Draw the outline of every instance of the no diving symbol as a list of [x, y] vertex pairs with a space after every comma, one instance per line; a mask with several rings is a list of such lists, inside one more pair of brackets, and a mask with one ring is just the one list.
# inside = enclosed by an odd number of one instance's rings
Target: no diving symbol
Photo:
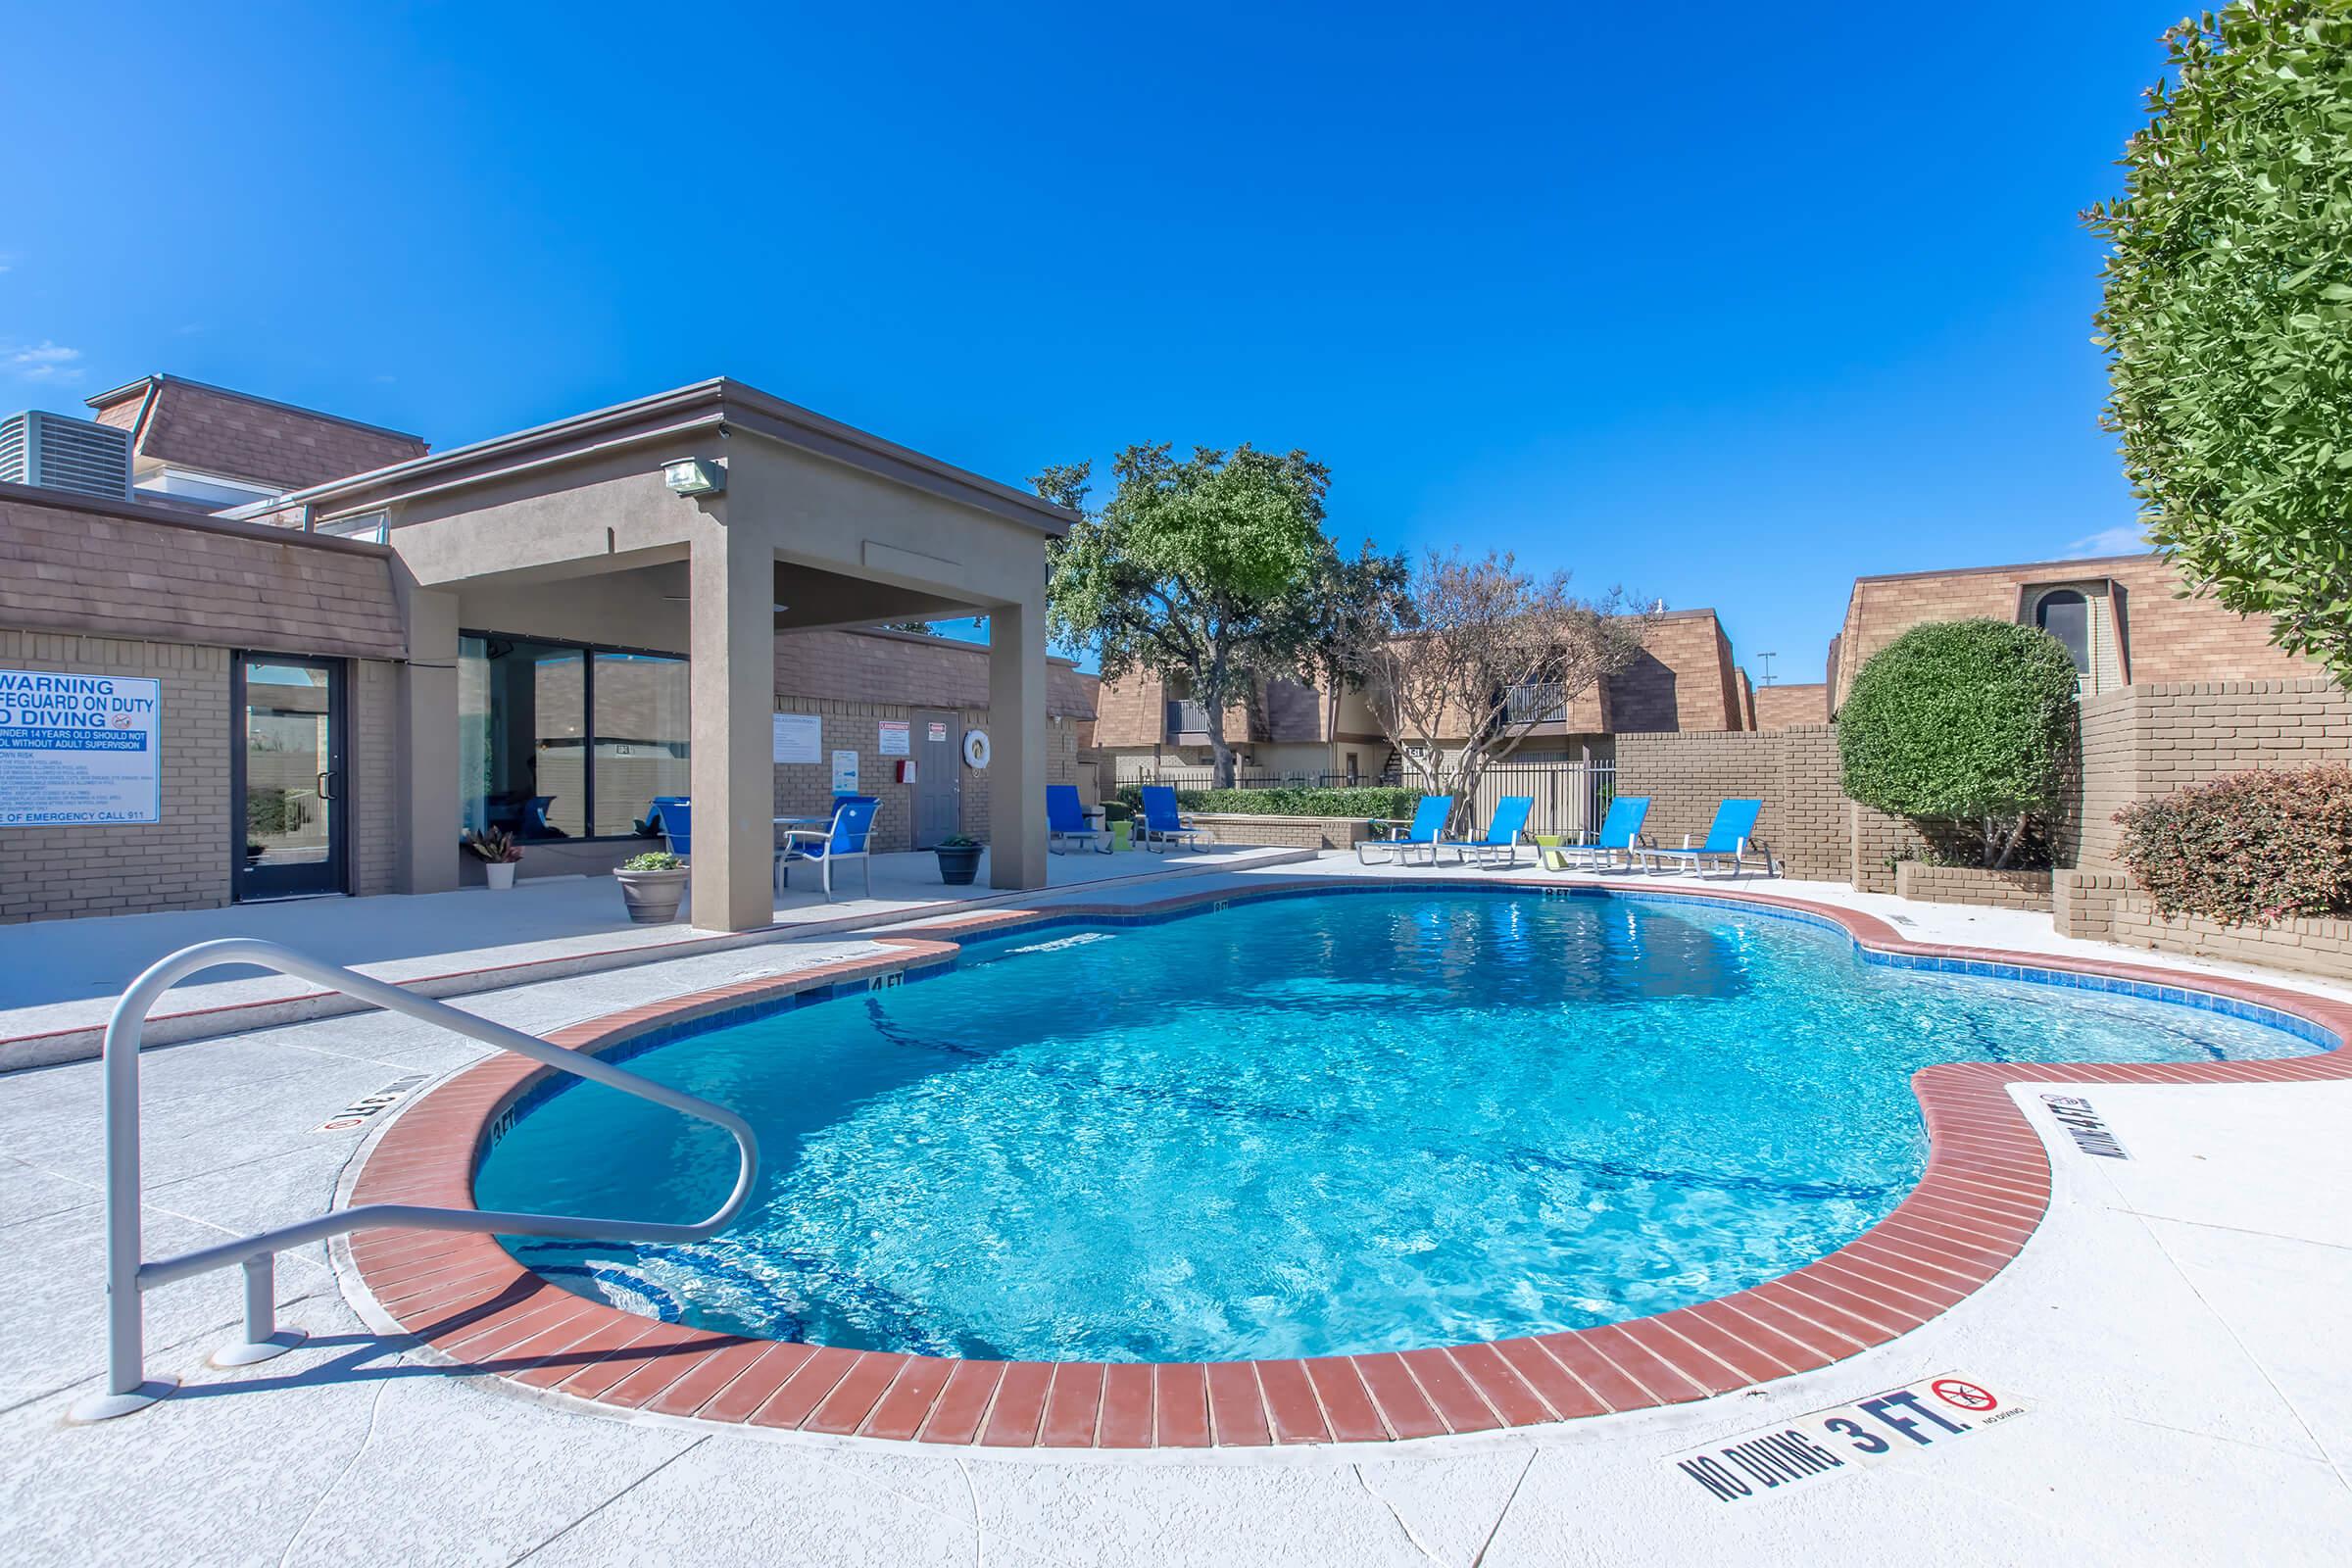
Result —
[[1936, 1397], [1955, 1407], [1975, 1413], [1981, 1413], [1994, 1409], [1998, 1402], [1994, 1396], [1981, 1387], [1961, 1380], [1948, 1378], [1935, 1381], [1931, 1386], [1931, 1391]]

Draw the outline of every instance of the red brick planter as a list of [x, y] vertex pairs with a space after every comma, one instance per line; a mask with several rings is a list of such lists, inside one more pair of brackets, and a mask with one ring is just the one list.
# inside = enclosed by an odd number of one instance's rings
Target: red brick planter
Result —
[[[1034, 1363], [959, 1360], [765, 1341], [661, 1323], [575, 1295], [525, 1269], [488, 1237], [385, 1229], [354, 1235], [351, 1256], [378, 1306], [416, 1339], [464, 1366], [618, 1410], [866, 1438], [1008, 1447], [1173, 1448], [1387, 1441], [1499, 1429], [1686, 1402], [1828, 1365], [1902, 1335], [1959, 1303], [2015, 1257], [2046, 1210], [2050, 1173], [2040, 1141], [2003, 1090], [2011, 1082], [2171, 1084], [2309, 1081], [2352, 1077], [2352, 1054], [2338, 1049], [2281, 1060], [2140, 1065], [1955, 1063], [1928, 1067], [1913, 1077], [1932, 1151], [1920, 1184], [1894, 1211], [1850, 1244], [1800, 1270], [1704, 1303], [1607, 1326], [1515, 1340], [1364, 1355], [1201, 1364]], [[368, 1156], [351, 1200], [472, 1207], [471, 1171], [500, 1119], [552, 1068], [501, 1055], [463, 1072], [402, 1114]], [[887, 943], [899, 952], [705, 992], [606, 1016], [550, 1037], [574, 1050], [603, 1051], [656, 1027], [732, 1009], [752, 999], [951, 959], [949, 937], [1077, 915], [1142, 914], [1330, 884], [1294, 880], [1241, 893], [1225, 890], [1137, 906], [987, 912]], [[2119, 977], [2237, 999], [2291, 1013], [2352, 1040], [2352, 1007], [2249, 982], [2123, 965], [1911, 943], [1872, 916], [1770, 894], [1708, 889], [1703, 896], [1799, 910], [1837, 922], [1869, 949]], [[1416, 879], [1411, 888], [1497, 885], [1492, 876], [1464, 885]]]

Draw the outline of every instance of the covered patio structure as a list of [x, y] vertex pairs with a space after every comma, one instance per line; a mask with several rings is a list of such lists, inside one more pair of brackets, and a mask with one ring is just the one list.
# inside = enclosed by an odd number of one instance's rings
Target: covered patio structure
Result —
[[[458, 887], [460, 835], [480, 803], [465, 799], [474, 759], [462, 755], [461, 638], [582, 651], [579, 657], [660, 662], [689, 695], [664, 792], [692, 795], [695, 925], [745, 932], [772, 922], [771, 862], [776, 795], [776, 636], [782, 632], [973, 615], [988, 616], [990, 743], [985, 795], [990, 885], [1012, 891], [1046, 886], [1047, 648], [1044, 622], [1045, 548], [1073, 515], [1025, 492], [950, 466], [730, 380], [715, 379], [294, 493], [256, 511], [285, 527], [380, 540], [391, 548], [410, 654], [391, 711], [398, 726], [396, 800], [369, 803], [357, 853], [393, 858], [390, 885], [414, 894]], [[613, 789], [554, 849], [564, 870], [603, 870], [650, 844], [623, 829], [637, 803]], [[596, 721], [583, 716], [576, 741], [596, 767]], [[520, 791], [535, 811], [552, 796], [532, 775]]]

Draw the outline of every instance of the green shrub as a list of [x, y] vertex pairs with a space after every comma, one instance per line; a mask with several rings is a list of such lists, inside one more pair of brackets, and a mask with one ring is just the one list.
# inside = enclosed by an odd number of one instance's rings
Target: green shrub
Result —
[[[1184, 811], [1352, 818], [1410, 818], [1422, 793], [1416, 789], [1376, 786], [1337, 787], [1282, 786], [1250, 789], [1178, 789], [1177, 803]], [[1119, 788], [1116, 798], [1141, 816], [1141, 786], [1132, 784]]]
[[1916, 821], [1987, 866], [2006, 867], [2026, 841], [2033, 817], [2059, 800], [2071, 755], [2079, 681], [2071, 658], [2059, 642], [2035, 628], [1988, 618], [1916, 626], [1866, 662], [1838, 716], [1843, 792], [1861, 804]]
[[253, 786], [247, 789], [247, 833], [256, 836], [284, 836], [301, 832], [308, 825], [309, 813], [304, 803], [293, 791], [281, 788]]
[[2180, 788], [2168, 796], [2128, 806], [2114, 817], [2123, 829], [2119, 858], [2163, 912], [2198, 914], [2232, 923], [2270, 924], [2289, 917], [2352, 915], [2352, 765], [2325, 764], [2301, 769], [2246, 771]]

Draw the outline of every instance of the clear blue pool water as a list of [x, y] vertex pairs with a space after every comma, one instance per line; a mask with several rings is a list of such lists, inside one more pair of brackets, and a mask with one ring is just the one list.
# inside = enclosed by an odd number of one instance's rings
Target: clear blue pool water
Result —
[[[1705, 1299], [1797, 1267], [1846, 1242], [1896, 1204], [1921, 1173], [1926, 1144], [1908, 1077], [1923, 1064], [1954, 1060], [2185, 1061], [2299, 1054], [2316, 1047], [2265, 1024], [2155, 1000], [1872, 965], [1837, 931], [1749, 910], [1650, 900], [1388, 892], [1263, 901], [1152, 926], [1043, 932], [969, 949], [953, 973], [715, 1029], [628, 1057], [632, 1068], [741, 1110], [760, 1130], [766, 1166], [755, 1204], [730, 1232], [694, 1248], [636, 1249], [508, 1240], [516, 1256], [575, 1290], [701, 1326], [856, 1348], [1015, 1358], [1174, 1360], [1361, 1352], [1591, 1326]], [[584, 1083], [532, 1106], [489, 1154], [476, 1182], [484, 1205], [688, 1220], [713, 1208], [733, 1180], [733, 1148], [721, 1132]]]

